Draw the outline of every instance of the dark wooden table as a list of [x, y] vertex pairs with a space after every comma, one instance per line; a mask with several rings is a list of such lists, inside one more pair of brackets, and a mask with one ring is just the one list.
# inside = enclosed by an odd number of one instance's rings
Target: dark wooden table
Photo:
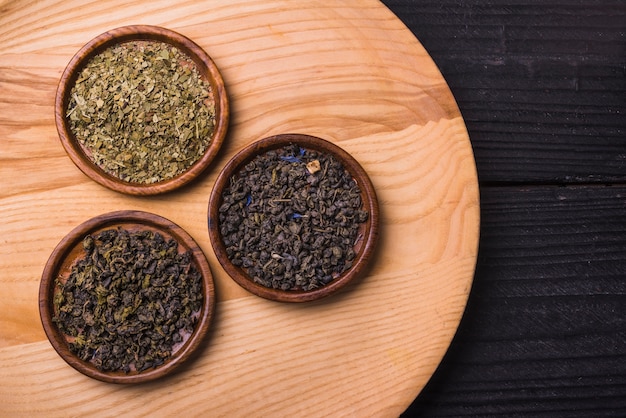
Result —
[[593, 417], [626, 416], [626, 3], [622, 0], [553, 1], [411, 0], [386, 0], [382, 1], [409, 27], [439, 66], [459, 104], [474, 148], [481, 190], [481, 235], [478, 263], [467, 309], [450, 349], [428, 385], [405, 413], [406, 417], [471, 416]]

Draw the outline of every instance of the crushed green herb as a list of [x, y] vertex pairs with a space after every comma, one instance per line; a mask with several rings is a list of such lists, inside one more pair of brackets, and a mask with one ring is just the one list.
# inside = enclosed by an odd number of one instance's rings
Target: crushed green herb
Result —
[[71, 90], [66, 116], [70, 127], [76, 138], [83, 146], [94, 163], [108, 173], [124, 181], [143, 184], [155, 183], [178, 176], [200, 159], [209, 145], [215, 126], [215, 101], [210, 84], [200, 74], [194, 62], [185, 54], [177, 48], [165, 43], [156, 41], [131, 41], [110, 47], [96, 55], [84, 66]]
[[70, 351], [83, 360], [89, 362], [101, 371], [142, 371], [163, 364], [171, 355], [176, 345], [183, 343], [194, 330], [203, 301], [202, 280], [189, 252], [179, 252], [177, 240], [165, 239], [160, 233], [151, 231], [132, 232], [119, 228], [105, 230], [94, 235], [87, 235], [82, 242], [86, 255], [75, 263], [67, 280], [57, 280], [54, 301], [54, 315], [53, 320], [68, 339]]

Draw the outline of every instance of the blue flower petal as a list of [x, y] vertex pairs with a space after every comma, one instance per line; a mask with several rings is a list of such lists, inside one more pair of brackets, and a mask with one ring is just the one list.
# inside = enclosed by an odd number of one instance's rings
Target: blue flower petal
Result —
[[298, 158], [294, 156], [281, 156], [280, 159], [291, 163], [298, 163], [302, 161]]

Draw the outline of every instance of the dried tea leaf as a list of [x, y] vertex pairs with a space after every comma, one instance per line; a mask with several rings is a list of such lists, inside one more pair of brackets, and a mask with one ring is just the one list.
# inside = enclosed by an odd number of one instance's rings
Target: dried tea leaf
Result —
[[68, 339], [70, 351], [83, 360], [90, 362], [103, 371], [139, 371], [158, 366], [168, 360], [175, 346], [194, 331], [203, 300], [202, 278], [193, 261], [189, 252], [179, 252], [177, 242], [152, 231], [132, 232], [119, 228], [106, 230], [93, 235], [87, 235], [83, 241], [85, 256], [74, 264], [66, 281], [57, 280], [54, 301], [54, 315], [53, 320]]
[[241, 170], [230, 178], [229, 184], [222, 193], [223, 202], [219, 210], [219, 227], [228, 257], [234, 265], [243, 267], [254, 281], [266, 287], [288, 290], [310, 290], [326, 285], [350, 268], [355, 257], [354, 246], [358, 240], [360, 224], [368, 220], [369, 213], [363, 209], [359, 187], [350, 174], [334, 157], [293, 145], [279, 150], [273, 150], [258, 156]]

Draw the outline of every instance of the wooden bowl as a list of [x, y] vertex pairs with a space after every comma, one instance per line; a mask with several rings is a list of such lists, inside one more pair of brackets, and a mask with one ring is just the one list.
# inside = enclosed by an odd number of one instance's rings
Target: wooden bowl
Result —
[[[352, 156], [339, 147], [323, 139], [303, 134], [283, 134], [262, 139], [248, 146], [235, 155], [226, 165], [218, 176], [211, 194], [208, 209], [208, 224], [210, 239], [217, 258], [224, 269], [235, 282], [255, 295], [271, 300], [283, 302], [306, 302], [320, 299], [335, 293], [350, 283], [362, 274], [373, 252], [378, 237], [379, 213], [377, 198], [374, 188], [366, 172]], [[223, 202], [222, 192], [228, 185], [231, 177], [239, 172], [244, 166], [258, 155], [290, 145], [295, 144], [304, 149], [331, 155], [344, 166], [359, 186], [361, 193], [362, 208], [368, 211], [369, 215], [367, 221], [359, 225], [359, 238], [353, 248], [356, 255], [350, 268], [327, 284], [312, 290], [284, 290], [272, 288], [254, 282], [243, 268], [235, 266], [228, 257], [223, 239], [220, 231], [219, 210]]]
[[[91, 219], [72, 230], [55, 248], [44, 268], [39, 291], [39, 305], [40, 315], [44, 330], [54, 349], [68, 364], [83, 374], [102, 381], [113, 383], [142, 383], [167, 375], [187, 359], [199, 346], [208, 329], [212, 319], [215, 302], [214, 284], [208, 263], [202, 250], [184, 230], [165, 218], [149, 213], [137, 211], [119, 211], [101, 215]], [[175, 345], [170, 356], [159, 366], [142, 371], [131, 371], [127, 373], [122, 371], [102, 371], [89, 361], [84, 361], [71, 352], [68, 343], [68, 338], [59, 328], [53, 320], [55, 313], [54, 297], [59, 291], [56, 284], [57, 280], [64, 282], [69, 276], [74, 264], [85, 256], [83, 241], [85, 235], [119, 227], [132, 232], [149, 230], [160, 233], [166, 240], [171, 238], [177, 241], [179, 253], [189, 251], [194, 265], [202, 277], [203, 301], [193, 332], [183, 336], [182, 342]]]
[[[229, 125], [229, 108], [228, 99], [223, 80], [215, 64], [203, 49], [186, 37], [173, 31], [159, 27], [136, 25], [117, 28], [101, 34], [82, 47], [71, 60], [61, 76], [55, 99], [55, 121], [60, 140], [68, 155], [77, 167], [93, 180], [111, 189], [122, 193], [134, 195], [152, 195], [167, 192], [183, 186], [198, 177], [210, 164], [216, 156], [224, 140]], [[128, 41], [158, 41], [172, 45], [187, 55], [193, 62], [201, 75], [210, 83], [215, 101], [215, 128], [209, 145], [202, 156], [182, 174], [151, 184], [138, 183], [125, 181], [105, 171], [92, 161], [89, 150], [78, 141], [71, 129], [66, 116], [71, 91], [80, 73], [90, 59], [110, 47]]]

